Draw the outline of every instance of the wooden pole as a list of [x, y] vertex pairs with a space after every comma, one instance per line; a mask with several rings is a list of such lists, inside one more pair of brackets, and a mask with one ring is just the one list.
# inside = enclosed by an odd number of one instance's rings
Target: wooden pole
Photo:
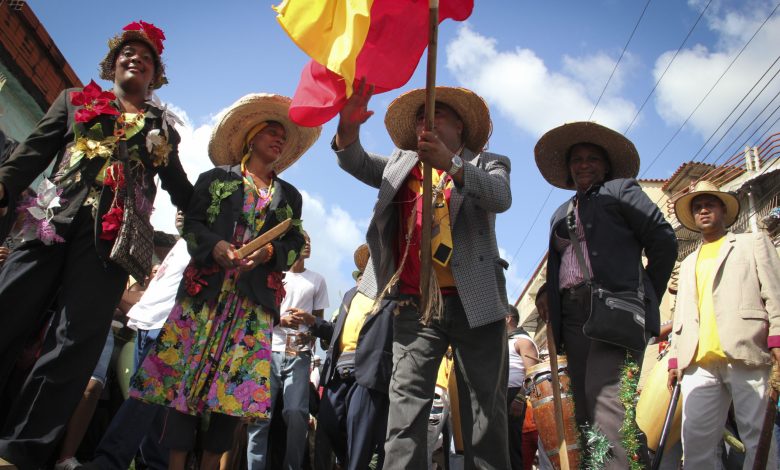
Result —
[[559, 451], [561, 470], [569, 470], [570, 467], [568, 455], [568, 446], [566, 440], [563, 416], [563, 410], [561, 397], [560, 382], [558, 373], [557, 350], [553, 333], [550, 324], [547, 322], [546, 327], [548, 349], [550, 356], [550, 365], [552, 384], [556, 426], [558, 435]]
[[778, 393], [778, 384], [780, 384], [780, 372], [776, 363], [773, 363], [772, 370], [768, 386], [767, 394], [766, 409], [765, 415], [754, 461], [753, 470], [765, 469], [771, 447], [771, 441], [773, 437], [773, 428], [777, 411]]
[[[422, 313], [428, 310], [430, 300], [429, 291], [432, 266], [431, 240], [432, 236], [432, 169], [430, 165], [424, 165], [423, 171], [422, 214], [422, 227], [420, 253], [420, 305]], [[428, 54], [427, 59], [425, 116], [425, 129], [429, 131], [434, 128], [435, 100], [436, 68], [437, 55], [439, 0], [429, 0]]]

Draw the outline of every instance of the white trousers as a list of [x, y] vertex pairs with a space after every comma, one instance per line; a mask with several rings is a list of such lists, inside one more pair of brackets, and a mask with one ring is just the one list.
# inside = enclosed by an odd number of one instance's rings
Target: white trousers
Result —
[[[723, 436], [724, 428], [730, 404], [733, 402], [738, 431], [746, 450], [743, 469], [752, 469], [766, 409], [766, 400], [770, 370], [768, 366], [748, 366], [740, 362], [731, 362], [723, 360], [711, 362], [705, 366], [692, 365], [686, 369], [681, 384], [683, 406], [682, 429], [682, 439], [685, 470], [712, 470], [720, 467], [717, 457], [716, 449]], [[777, 468], [774, 438], [768, 455], [767, 468]]]

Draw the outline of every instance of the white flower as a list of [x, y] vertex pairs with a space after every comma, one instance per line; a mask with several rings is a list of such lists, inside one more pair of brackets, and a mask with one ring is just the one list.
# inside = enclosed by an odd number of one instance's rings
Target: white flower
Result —
[[167, 144], [167, 140], [160, 129], [153, 129], [147, 134], [146, 141], [146, 145], [148, 153], [152, 153], [155, 146]]

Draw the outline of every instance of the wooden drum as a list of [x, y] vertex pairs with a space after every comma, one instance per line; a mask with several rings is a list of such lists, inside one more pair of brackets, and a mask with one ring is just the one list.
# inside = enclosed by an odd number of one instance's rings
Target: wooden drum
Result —
[[[648, 447], [654, 452], [658, 450], [664, 421], [671, 402], [671, 393], [667, 387], [668, 371], [668, 358], [665, 353], [652, 369], [640, 394], [636, 410], [636, 420], [638, 427], [646, 434]], [[682, 409], [682, 399], [679, 399], [677, 405], [665, 448], [667, 450], [680, 441], [681, 431]]]
[[[543, 446], [555, 469], [560, 469], [559, 445], [554, 406], [551, 370], [549, 361], [545, 361], [529, 368], [524, 383], [525, 388], [533, 408], [533, 415]], [[568, 457], [570, 468], [575, 469], [579, 467], [581, 458], [579, 438], [574, 413], [574, 403], [572, 391], [567, 371], [567, 361], [565, 356], [558, 356], [558, 373], [560, 385], [565, 436], [568, 452]]]

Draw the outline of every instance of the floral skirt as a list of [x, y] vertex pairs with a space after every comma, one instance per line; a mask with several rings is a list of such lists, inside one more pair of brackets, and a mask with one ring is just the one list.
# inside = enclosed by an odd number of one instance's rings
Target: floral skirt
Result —
[[131, 380], [130, 396], [148, 402], [171, 407], [188, 414], [201, 414], [208, 411], [243, 417], [268, 418], [270, 413], [270, 372], [272, 315], [245, 297], [238, 294], [235, 285], [235, 271], [227, 272], [222, 291], [216, 301], [199, 303], [187, 296], [178, 301], [163, 327], [153, 348]]

